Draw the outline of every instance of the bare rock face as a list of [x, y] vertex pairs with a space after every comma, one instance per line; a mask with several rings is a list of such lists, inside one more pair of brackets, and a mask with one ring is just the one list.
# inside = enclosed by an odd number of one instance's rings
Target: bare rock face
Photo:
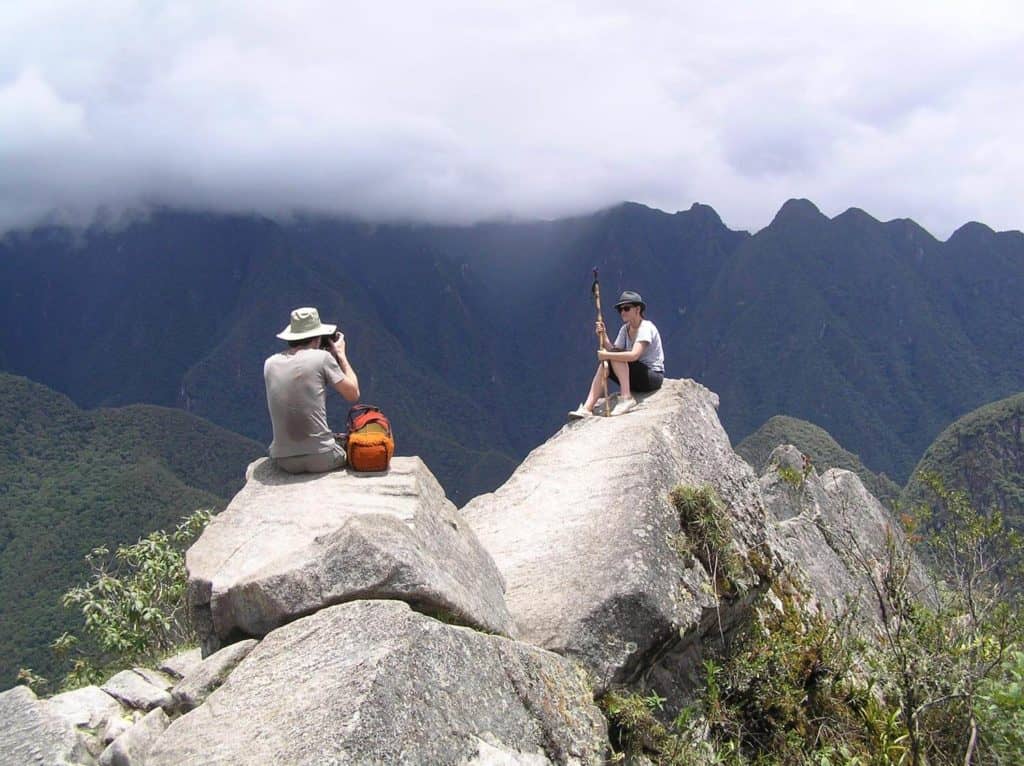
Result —
[[0, 764], [38, 764], [42, 766], [58, 766], [66, 764], [90, 764], [95, 762], [84, 741], [71, 722], [53, 708], [46, 705], [27, 687], [18, 686], [0, 694]]
[[276, 469], [268, 458], [250, 465], [246, 484], [224, 512], [216, 516], [187, 554], [190, 605], [207, 654], [225, 644], [245, 637], [259, 637], [290, 621], [330, 605], [358, 599], [397, 599], [407, 601], [419, 610], [491, 632], [509, 635], [513, 626], [503, 598], [503, 584], [494, 563], [422, 461], [414, 457], [395, 458], [386, 474], [360, 474], [341, 471], [315, 475], [291, 475]]
[[[891, 542], [901, 550], [905, 543], [904, 533], [891, 513], [867, 490], [858, 476], [848, 470], [830, 469], [820, 476], [793, 445], [780, 445], [772, 453], [759, 480], [766, 504], [778, 521], [778, 535], [784, 559], [796, 567], [811, 598], [806, 607], [820, 609], [825, 615], [833, 617], [853, 611], [861, 622], [879, 626], [882, 617], [874, 590], [890, 563]], [[920, 561], [911, 558], [909, 584], [914, 595], [927, 599], [930, 586]]]
[[44, 705], [62, 716], [77, 728], [99, 730], [103, 728], [111, 717], [120, 715], [124, 709], [117, 700], [96, 686], [88, 686], [55, 695], [43, 701]]
[[119, 672], [102, 685], [102, 690], [127, 706], [139, 710], [148, 711], [157, 707], [168, 708], [172, 705], [172, 698], [169, 692], [170, 685], [162, 682], [158, 685], [153, 684], [147, 674], [139, 671], [142, 669], [132, 669]]
[[256, 640], [250, 639], [226, 646], [208, 657], [186, 675], [172, 690], [175, 709], [179, 711], [187, 711], [196, 707], [204, 701], [212, 691], [219, 687], [235, 668], [257, 644]]
[[193, 763], [234, 765], [282, 763], [421, 764], [506, 763], [602, 764], [607, 745], [606, 726], [578, 669], [567, 660], [519, 642], [446, 624], [418, 613], [399, 601], [359, 601], [330, 607], [278, 629], [266, 636], [204, 704], [173, 722], [147, 754], [147, 766]]
[[159, 666], [158, 670], [177, 680], [182, 679], [201, 664], [203, 660], [200, 648], [190, 648], [165, 659]]
[[97, 756], [104, 750], [105, 744], [102, 737], [103, 732], [114, 722], [120, 721], [125, 710], [120, 702], [96, 686], [89, 686], [61, 693], [40, 701], [44, 709], [58, 714], [74, 726], [91, 755]]
[[633, 679], [682, 640], [699, 641], [712, 611], [728, 620], [740, 619], [744, 600], [728, 602], [718, 600], [711, 572], [694, 557], [679, 553], [686, 545], [678, 513], [668, 499], [674, 486], [712, 487], [723, 502], [731, 525], [732, 553], [744, 565], [732, 584], [737, 592], [752, 590], [760, 581], [757, 570], [770, 571], [775, 564], [769, 523], [752, 469], [734, 453], [716, 414], [717, 396], [692, 380], [666, 380], [660, 391], [638, 398], [638, 407], [626, 415], [608, 418], [597, 416], [569, 424], [533, 452], [501, 488], [472, 501], [462, 510], [503, 573], [507, 585], [506, 598], [521, 639], [582, 662], [594, 676], [599, 690]]
[[113, 741], [102, 753], [98, 762], [100, 766], [141, 766], [146, 763], [146, 757], [155, 740], [168, 726], [169, 720], [162, 708], [155, 708]]

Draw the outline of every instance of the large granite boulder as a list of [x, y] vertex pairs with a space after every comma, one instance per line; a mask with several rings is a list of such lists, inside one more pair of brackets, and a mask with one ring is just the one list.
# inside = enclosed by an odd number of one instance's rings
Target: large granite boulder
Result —
[[119, 672], [105, 682], [102, 686], [102, 690], [128, 707], [139, 710], [148, 711], [158, 707], [170, 709], [172, 702], [172, 697], [169, 691], [170, 684], [161, 680], [153, 679], [141, 667]]
[[407, 601], [419, 610], [484, 630], [509, 636], [513, 624], [503, 598], [503, 583], [494, 563], [422, 461], [415, 457], [394, 458], [387, 474], [362, 474], [339, 471], [323, 474], [290, 475], [274, 467], [268, 458], [249, 465], [246, 485], [187, 552], [190, 603], [206, 655], [225, 644], [247, 637], [260, 637], [279, 626], [329, 605], [360, 599], [397, 599]]
[[[639, 398], [638, 407], [626, 415], [608, 418], [596, 416], [569, 424], [530, 454], [503, 487], [473, 500], [462, 510], [507, 580], [506, 598], [522, 640], [580, 660], [594, 676], [599, 691], [613, 684], [631, 682], [659, 656], [685, 641], [699, 643], [708, 631], [741, 619], [747, 601], [736, 594], [751, 593], [777, 565], [770, 542], [770, 526], [753, 470], [734, 453], [716, 414], [717, 396], [692, 380], [666, 380], [660, 391]], [[719, 599], [721, 581], [699, 559], [681, 552], [689, 546], [669, 494], [675, 486], [712, 487], [722, 501], [731, 527], [731, 557], [741, 564], [729, 587], [733, 597]]]
[[49, 766], [57, 766], [65, 764], [90, 764], [95, 762], [84, 740], [71, 722], [55, 708], [45, 704], [27, 687], [17, 686], [0, 694], [0, 764], [37, 764]]
[[103, 738], [107, 728], [122, 720], [122, 716], [126, 711], [120, 702], [96, 686], [88, 686], [57, 694], [38, 703], [45, 709], [57, 713], [74, 726], [90, 754], [97, 756], [102, 753], [106, 744]]
[[447, 624], [418, 613], [399, 601], [357, 601], [324, 609], [269, 633], [202, 705], [172, 723], [147, 754], [147, 766], [191, 763], [236, 765], [293, 764], [460, 764], [475, 763], [602, 764], [607, 745], [606, 726], [580, 670], [563, 658], [513, 640]]
[[124, 709], [118, 700], [96, 686], [88, 686], [57, 694], [43, 701], [42, 704], [62, 716], [78, 729], [101, 730], [112, 716], [120, 716]]
[[196, 707], [204, 701], [212, 691], [219, 687], [235, 668], [257, 644], [256, 640], [250, 639], [232, 644], [221, 649], [206, 658], [172, 689], [172, 694], [176, 711], [186, 712]]
[[146, 763], [146, 756], [158, 736], [166, 729], [170, 721], [163, 709], [155, 708], [123, 733], [104, 750], [98, 761], [98, 766], [141, 766]]
[[158, 670], [166, 674], [175, 679], [180, 680], [186, 676], [203, 662], [202, 652], [197, 646], [177, 653], [164, 659], [158, 666]]

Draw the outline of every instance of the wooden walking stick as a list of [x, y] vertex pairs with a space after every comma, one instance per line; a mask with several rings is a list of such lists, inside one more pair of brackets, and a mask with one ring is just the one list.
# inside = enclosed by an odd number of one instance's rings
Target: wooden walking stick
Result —
[[[596, 266], [593, 269], [593, 276], [592, 293], [594, 296], [597, 321], [603, 323], [600, 296], [600, 290], [598, 278], [598, 270]], [[603, 385], [603, 391], [605, 407], [605, 416], [610, 416], [610, 403], [608, 393], [608, 381], [609, 364], [607, 360], [603, 360], [603, 364], [605, 373]], [[603, 350], [607, 339], [606, 331], [602, 329], [598, 342], [599, 345], [598, 350]]]

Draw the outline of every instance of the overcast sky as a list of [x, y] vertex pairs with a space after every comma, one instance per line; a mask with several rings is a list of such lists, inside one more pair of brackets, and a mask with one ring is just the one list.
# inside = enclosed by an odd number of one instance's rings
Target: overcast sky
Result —
[[673, 213], [696, 202], [711, 204], [731, 228], [761, 229], [788, 197], [808, 197], [830, 216], [856, 206], [883, 220], [911, 217], [943, 239], [969, 219], [1000, 229], [1024, 229], [1024, 10], [1015, 2], [708, 3], [704, 2], [410, 2], [150, 0], [30, 0], [0, 4], [0, 230], [49, 218], [78, 221], [155, 204], [278, 214], [289, 211], [345, 212], [373, 218], [466, 221], [495, 218], [554, 218], [632, 199]]

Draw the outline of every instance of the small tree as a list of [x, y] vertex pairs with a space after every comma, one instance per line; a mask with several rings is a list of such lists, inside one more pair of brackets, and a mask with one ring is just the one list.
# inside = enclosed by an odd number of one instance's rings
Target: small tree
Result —
[[105, 545], [95, 549], [85, 557], [91, 572], [87, 585], [70, 589], [63, 597], [65, 607], [80, 607], [84, 620], [85, 642], [66, 632], [50, 646], [60, 658], [73, 663], [64, 685], [70, 687], [94, 682], [106, 668], [132, 664], [195, 641], [195, 633], [188, 614], [186, 600], [187, 576], [184, 563], [184, 552], [213, 516], [209, 510], [197, 510], [183, 519], [172, 532], [156, 531], [132, 545], [120, 545], [112, 556]]
[[920, 509], [915, 519], [928, 533], [923, 537], [939, 577], [935, 584], [936, 598], [932, 604], [911, 589], [912, 555], [908, 544], [890, 535], [887, 546], [888, 558], [880, 568], [864, 555], [856, 540], [850, 539], [850, 548], [869, 580], [882, 617], [881, 648], [873, 660], [885, 693], [891, 695], [900, 712], [900, 722], [906, 738], [910, 764], [921, 766], [932, 761], [969, 764], [977, 762], [980, 748], [985, 747], [994, 758], [989, 736], [979, 725], [979, 711], [994, 680], [1024, 638], [1019, 604], [1006, 584], [1018, 581], [1013, 562], [1019, 560], [1022, 546], [1019, 536], [1006, 528], [999, 513], [982, 514], [975, 510], [964, 492], [947, 490], [938, 478], [929, 475], [923, 480], [934, 495], [937, 515]]

